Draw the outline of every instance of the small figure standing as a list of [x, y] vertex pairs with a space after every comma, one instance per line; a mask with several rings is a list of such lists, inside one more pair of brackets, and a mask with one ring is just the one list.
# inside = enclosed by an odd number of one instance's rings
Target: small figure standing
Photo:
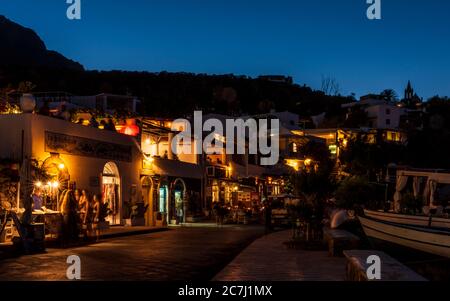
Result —
[[93, 229], [95, 233], [96, 239], [96, 241], [99, 241], [100, 235], [100, 225], [99, 225], [102, 220], [102, 217], [103, 205], [99, 196], [95, 194], [93, 198]]
[[99, 124], [94, 116], [93, 115], [89, 121], [90, 126], [96, 128], [100, 127], [99, 126]]
[[40, 189], [36, 188], [33, 191], [32, 195], [33, 205], [33, 210], [41, 210], [43, 205], [43, 200]]
[[106, 130], [112, 131], [116, 131], [116, 128], [114, 123], [112, 119], [113, 118], [109, 118], [107, 123], [105, 127]]
[[216, 225], [219, 225], [219, 207], [218, 202], [214, 202], [213, 209], [213, 213], [215, 217], [216, 221]]
[[78, 238], [77, 215], [77, 211], [78, 205], [76, 201], [74, 191], [70, 189], [64, 196], [61, 206], [60, 210], [63, 216], [63, 234], [64, 240], [77, 240]]
[[87, 224], [88, 219], [89, 207], [90, 207], [89, 200], [86, 190], [82, 190], [81, 195], [78, 202], [79, 218], [83, 235], [85, 239], [88, 237], [88, 222]]
[[268, 201], [267, 203], [266, 201], [264, 210], [265, 216], [265, 233], [266, 235], [270, 233], [272, 230], [272, 212], [271, 205]]

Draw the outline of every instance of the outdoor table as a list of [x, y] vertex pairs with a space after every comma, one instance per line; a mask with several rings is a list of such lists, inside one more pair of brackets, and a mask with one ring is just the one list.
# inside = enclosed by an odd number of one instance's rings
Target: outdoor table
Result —
[[53, 211], [49, 212], [41, 211], [35, 211], [32, 213], [33, 217], [33, 221], [39, 223], [44, 223], [45, 225], [45, 230], [46, 236], [48, 235], [51, 239], [54, 235], [56, 239], [57, 238], [61, 235], [62, 231], [62, 216], [60, 212]]

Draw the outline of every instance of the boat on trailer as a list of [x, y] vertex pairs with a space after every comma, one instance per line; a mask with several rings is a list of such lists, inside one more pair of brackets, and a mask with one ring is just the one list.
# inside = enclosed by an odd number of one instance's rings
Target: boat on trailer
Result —
[[448, 258], [450, 258], [450, 230], [445, 228], [430, 227], [426, 226], [402, 224], [389, 221], [382, 220], [367, 216], [366, 217], [358, 216], [365, 233], [369, 238], [373, 238], [389, 242], [398, 245], [437, 255]]

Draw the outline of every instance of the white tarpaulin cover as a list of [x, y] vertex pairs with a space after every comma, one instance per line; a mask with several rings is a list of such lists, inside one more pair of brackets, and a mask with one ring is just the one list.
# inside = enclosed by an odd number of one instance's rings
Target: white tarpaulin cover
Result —
[[399, 203], [402, 197], [401, 195], [401, 191], [405, 188], [408, 180], [408, 176], [406, 176], [400, 175], [402, 176], [397, 176], [396, 189], [394, 196], [394, 209], [397, 213], [400, 209], [400, 203]]

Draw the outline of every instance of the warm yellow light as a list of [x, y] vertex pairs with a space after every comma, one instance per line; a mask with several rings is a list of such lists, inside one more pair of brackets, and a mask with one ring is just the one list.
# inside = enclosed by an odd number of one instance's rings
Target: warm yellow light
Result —
[[150, 145], [151, 143], [151, 141], [148, 137], [145, 141], [145, 144]]
[[49, 182], [47, 182], [47, 186], [52, 186], [52, 184], [49, 180]]
[[312, 160], [313, 159], [305, 159], [304, 163], [305, 163], [306, 166], [309, 166], [311, 164]]
[[59, 182], [55, 181], [52, 183], [52, 187], [54, 188], [58, 188], [59, 186]]
[[234, 191], [238, 191], [238, 186], [235, 186], [234, 189]]
[[63, 163], [60, 163], [58, 166], [59, 169], [62, 170], [66, 167], [65, 166]]
[[290, 166], [291, 167], [295, 170], [298, 171], [299, 169], [299, 161], [297, 160], [291, 159], [287, 159], [286, 161], [286, 165]]
[[39, 188], [40, 187], [42, 186], [42, 182], [38, 181], [36, 183], [35, 181], [35, 186]]

